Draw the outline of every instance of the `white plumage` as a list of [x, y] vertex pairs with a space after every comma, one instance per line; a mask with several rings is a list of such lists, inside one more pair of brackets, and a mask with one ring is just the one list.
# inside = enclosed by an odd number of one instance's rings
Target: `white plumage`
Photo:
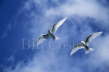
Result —
[[88, 47], [89, 43], [94, 39], [103, 33], [101, 32], [97, 32], [95, 33], [94, 33], [86, 37], [87, 38], [83, 41], [81, 41], [81, 43], [75, 46], [72, 50], [70, 54], [71, 56], [73, 54], [79, 50], [83, 48], [85, 48], [86, 52], [86, 54], [90, 52], [91, 51], [93, 51], [93, 49]]
[[42, 34], [37, 40], [37, 45], [38, 45], [45, 41], [45, 40], [49, 38], [54, 38], [52, 39], [57, 40], [59, 38], [54, 35], [54, 33], [58, 30], [61, 25], [62, 27], [62, 23], [63, 25], [64, 23], [67, 19], [67, 17], [66, 17], [62, 19], [58, 22], [56, 23], [58, 24], [54, 24], [53, 27], [49, 30], [47, 34]]

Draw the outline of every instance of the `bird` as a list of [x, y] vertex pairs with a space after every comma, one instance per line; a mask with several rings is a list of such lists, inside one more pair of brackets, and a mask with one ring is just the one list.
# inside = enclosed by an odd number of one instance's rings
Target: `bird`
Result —
[[72, 55], [76, 52], [81, 49], [85, 49], [85, 53], [87, 54], [91, 51], [93, 51], [93, 48], [89, 48], [89, 45], [91, 41], [102, 34], [102, 32], [97, 32], [93, 33], [87, 36], [85, 40], [80, 42], [80, 43], [75, 46], [74, 47], [71, 51], [70, 55]]
[[38, 39], [37, 40], [37, 45], [38, 45], [45, 41], [46, 39], [51, 38], [54, 40], [58, 40], [60, 38], [56, 36], [55, 33], [59, 28], [61, 26], [63, 25], [61, 24], [65, 24], [64, 23], [67, 19], [67, 17], [65, 17], [59, 21], [50, 28], [52, 29], [49, 29], [47, 34], [44, 34], [40, 35]]

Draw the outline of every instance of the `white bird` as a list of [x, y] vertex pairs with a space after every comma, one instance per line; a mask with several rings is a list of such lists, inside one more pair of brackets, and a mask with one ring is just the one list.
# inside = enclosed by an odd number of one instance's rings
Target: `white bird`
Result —
[[93, 51], [93, 49], [88, 47], [90, 42], [97, 37], [103, 33], [101, 32], [98, 32], [94, 33], [90, 35], [83, 41], [81, 41], [81, 43], [75, 46], [72, 50], [70, 54], [71, 55], [75, 53], [76, 52], [81, 49], [85, 49], [87, 51], [85, 52], [86, 54], [89, 53], [91, 51]]
[[39, 37], [37, 41], [37, 45], [41, 44], [43, 41], [49, 38], [53, 38], [51, 39], [56, 40], [60, 39], [53, 34], [58, 30], [58, 29], [61, 25], [62, 27], [62, 23], [63, 25], [64, 23], [67, 19], [67, 17], [66, 17], [62, 19], [56, 24], [54, 24], [50, 30], [49, 29], [47, 34], [43, 34]]

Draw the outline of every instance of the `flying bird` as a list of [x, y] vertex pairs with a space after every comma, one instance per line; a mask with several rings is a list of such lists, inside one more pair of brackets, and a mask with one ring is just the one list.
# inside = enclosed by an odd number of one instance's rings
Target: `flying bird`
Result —
[[62, 19], [58, 22], [56, 23], [58, 24], [54, 24], [50, 30], [49, 29], [47, 34], [43, 34], [39, 37], [37, 41], [37, 45], [38, 45], [45, 41], [46, 39], [51, 38], [54, 40], [58, 40], [59, 38], [58, 37], [54, 35], [57, 30], [58, 30], [61, 25], [62, 27], [62, 23], [63, 25], [64, 23], [67, 19], [67, 17], [66, 17]]
[[94, 39], [103, 33], [101, 32], [96, 32], [92, 34], [91, 34], [88, 36], [87, 36], [85, 40], [80, 42], [80, 44], [76, 45], [72, 50], [70, 54], [71, 55], [72, 55], [76, 52], [81, 49], [85, 49], [87, 51], [85, 52], [86, 54], [90, 52], [90, 51], [94, 51], [93, 50], [92, 48], [89, 48], [89, 43]]

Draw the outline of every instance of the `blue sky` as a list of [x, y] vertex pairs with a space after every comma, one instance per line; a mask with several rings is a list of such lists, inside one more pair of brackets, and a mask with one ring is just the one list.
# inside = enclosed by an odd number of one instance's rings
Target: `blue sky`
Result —
[[[39, 0], [21, 0], [23, 1], [15, 0], [8, 1], [4, 0], [1, 0], [0, 3], [0, 72], [108, 72], [109, 70], [109, 53], [108, 55], [109, 48], [109, 44], [108, 46], [109, 40], [109, 28], [108, 30], [109, 24], [109, 11], [108, 9], [109, 5], [109, 1], [107, 0]], [[67, 21], [62, 25], [56, 33], [56, 36], [60, 37], [60, 39], [55, 41], [51, 39], [47, 40], [39, 46], [34, 48], [23, 48], [22, 39], [29, 40], [36, 40], [41, 34], [46, 33], [51, 26], [64, 17], [68, 17]], [[71, 49], [75, 46], [74, 45], [85, 39], [86, 36], [92, 33], [98, 31], [102, 31], [103, 33], [101, 36], [96, 39], [91, 43], [90, 47], [94, 48], [94, 51], [86, 55], [83, 50], [81, 50], [76, 53], [72, 56], [70, 56]]]

